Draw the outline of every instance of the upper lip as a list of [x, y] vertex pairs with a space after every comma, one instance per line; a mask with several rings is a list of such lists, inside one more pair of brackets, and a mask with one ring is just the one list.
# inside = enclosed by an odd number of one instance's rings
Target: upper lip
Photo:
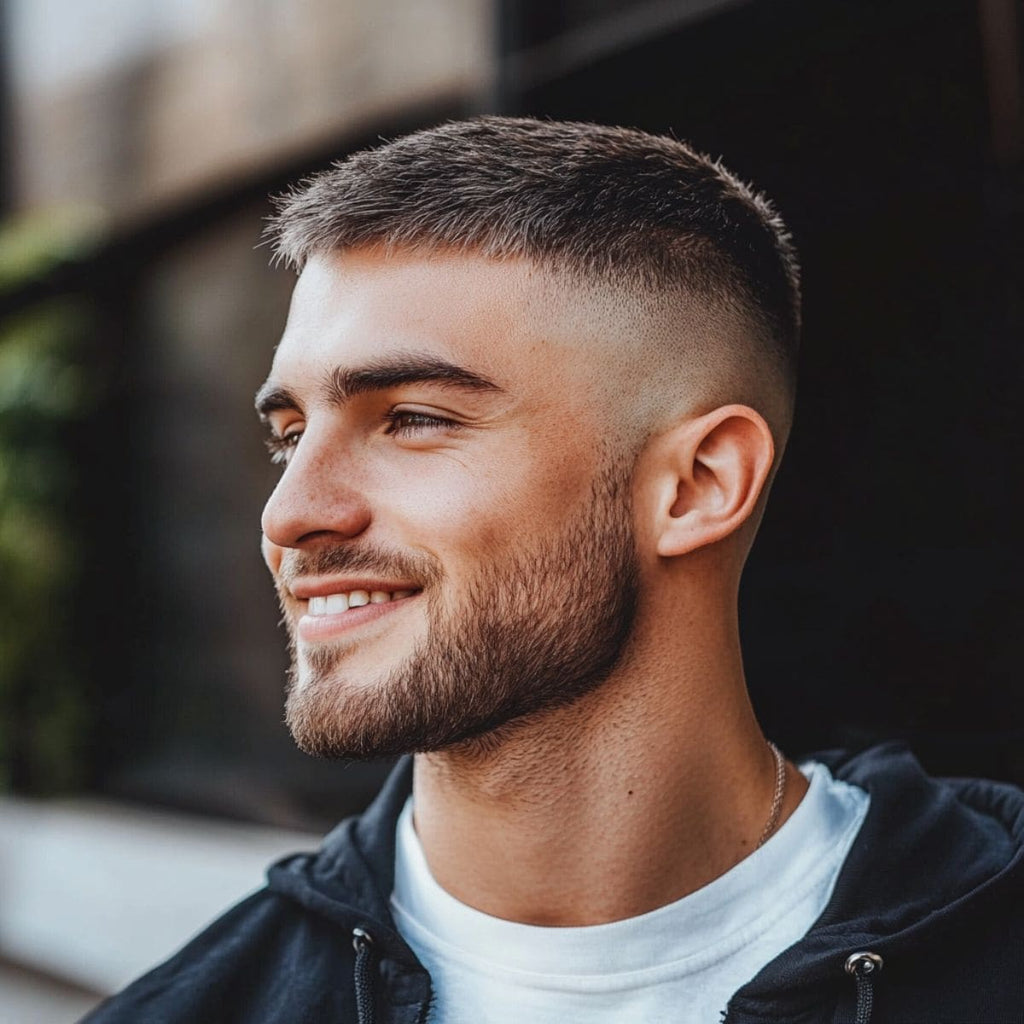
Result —
[[333, 577], [331, 578], [301, 579], [290, 584], [288, 588], [293, 596], [299, 600], [307, 600], [311, 598], [362, 590], [369, 592], [377, 591], [390, 593], [405, 590], [420, 590], [417, 584], [407, 581], [382, 580], [378, 578], [364, 577]]

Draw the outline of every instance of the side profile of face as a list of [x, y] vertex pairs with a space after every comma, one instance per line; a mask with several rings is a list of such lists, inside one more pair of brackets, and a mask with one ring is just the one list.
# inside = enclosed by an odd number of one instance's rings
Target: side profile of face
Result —
[[631, 505], [632, 460], [607, 443], [607, 412], [596, 398], [594, 358], [583, 339], [548, 329], [538, 271], [528, 263], [447, 254], [357, 252], [315, 255], [299, 277], [286, 329], [256, 404], [271, 431], [270, 445], [284, 472], [263, 513], [264, 555], [276, 583], [293, 650], [286, 719], [302, 749], [331, 757], [369, 757], [441, 749], [578, 698], [604, 681], [624, 654], [636, 612], [639, 573]]

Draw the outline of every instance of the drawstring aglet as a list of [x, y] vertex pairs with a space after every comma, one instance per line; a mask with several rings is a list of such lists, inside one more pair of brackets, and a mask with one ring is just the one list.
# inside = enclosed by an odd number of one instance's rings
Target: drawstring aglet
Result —
[[883, 968], [884, 962], [881, 956], [872, 952], [860, 951], [850, 955], [845, 962], [844, 970], [854, 978], [857, 988], [855, 1024], [870, 1024], [873, 1005], [873, 984], [875, 975]]

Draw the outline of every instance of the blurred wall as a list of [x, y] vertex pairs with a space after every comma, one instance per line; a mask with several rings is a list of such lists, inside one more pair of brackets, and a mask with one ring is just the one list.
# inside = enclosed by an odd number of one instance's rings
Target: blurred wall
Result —
[[489, 66], [490, 6], [484, 0], [205, 0], [7, 0], [7, 36], [13, 104], [15, 205], [22, 208], [72, 201], [94, 203], [116, 213], [143, 212], [156, 200], [171, 201], [213, 181], [229, 179], [278, 160], [282, 153], [322, 147], [352, 125], [385, 115], [404, 104], [483, 89]]

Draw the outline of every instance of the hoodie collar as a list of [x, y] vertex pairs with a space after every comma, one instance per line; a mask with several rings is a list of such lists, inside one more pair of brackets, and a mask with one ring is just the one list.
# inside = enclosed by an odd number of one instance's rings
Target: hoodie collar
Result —
[[937, 780], [926, 775], [911, 753], [899, 744], [887, 744], [856, 755], [828, 752], [813, 756], [828, 766], [835, 777], [868, 790], [871, 800], [866, 819], [842, 869], [829, 904], [805, 937], [769, 964], [730, 1001], [730, 1011], [768, 1020], [784, 1009], [791, 1015], [822, 1000], [823, 991], [850, 984], [843, 971], [846, 957], [859, 950], [869, 950], [887, 959], [894, 955], [913, 957], [923, 938], [940, 941], [944, 932], [953, 937], [975, 913], [992, 914], [996, 901], [1019, 901], [1024, 887], [1024, 794], [1012, 786], [978, 780]]
[[[866, 789], [871, 798], [868, 814], [845, 863], [828, 906], [807, 936], [765, 967], [730, 1003], [730, 1011], [756, 1019], [813, 1005], [838, 986], [850, 984], [842, 971], [845, 958], [857, 950], [871, 950], [884, 956], [912, 950], [920, 938], [964, 927], [964, 915], [1021, 899], [1024, 888], [1024, 794], [1010, 786], [977, 780], [944, 780], [928, 778], [908, 750], [891, 743], [853, 756], [830, 751], [813, 757], [827, 764], [835, 777]], [[368, 925], [389, 935], [393, 946], [412, 956], [396, 931], [388, 904], [393, 886], [396, 820], [412, 788], [412, 760], [401, 759], [377, 798], [362, 817], [347, 819], [327, 836], [319, 852], [287, 858], [270, 869], [269, 887], [343, 926]]]
[[267, 873], [269, 889], [288, 896], [307, 908], [347, 928], [372, 926], [378, 933], [382, 927], [404, 948], [404, 943], [397, 936], [389, 905], [394, 878], [396, 827], [398, 816], [412, 790], [412, 757], [405, 757], [398, 762], [378, 795], [362, 815], [345, 819], [325, 837], [319, 851], [287, 857], [274, 864]]

